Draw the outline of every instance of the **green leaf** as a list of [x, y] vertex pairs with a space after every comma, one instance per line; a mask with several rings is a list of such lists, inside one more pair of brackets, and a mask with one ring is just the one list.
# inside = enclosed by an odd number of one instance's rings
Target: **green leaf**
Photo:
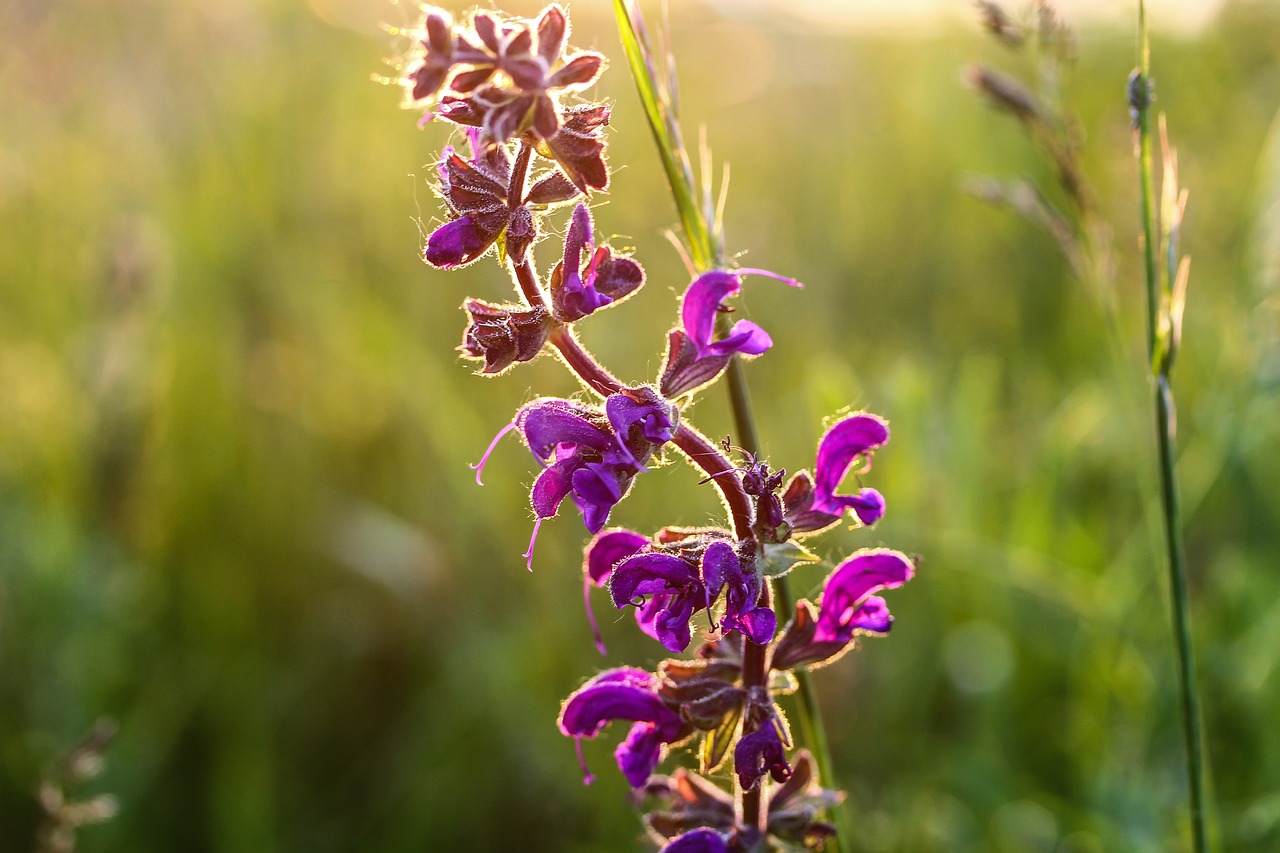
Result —
[[764, 555], [757, 561], [757, 566], [763, 577], [778, 577], [784, 575], [799, 564], [820, 562], [820, 558], [795, 541], [791, 540], [783, 543], [764, 545]]
[[740, 703], [733, 711], [726, 715], [718, 727], [707, 733], [702, 742], [699, 753], [700, 769], [701, 773], [709, 773], [718, 768], [724, 760], [729, 747], [734, 743], [739, 721], [742, 715], [742, 706]]

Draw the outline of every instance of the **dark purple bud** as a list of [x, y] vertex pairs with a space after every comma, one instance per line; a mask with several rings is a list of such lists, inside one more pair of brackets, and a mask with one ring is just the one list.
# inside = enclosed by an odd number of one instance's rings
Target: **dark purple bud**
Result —
[[431, 233], [424, 251], [424, 259], [434, 266], [447, 269], [457, 268], [472, 263], [484, 254], [492, 244], [494, 238], [486, 234], [470, 217], [465, 216], [446, 223]]
[[512, 213], [505, 232], [506, 250], [509, 256], [518, 262], [523, 259], [537, 235], [536, 221], [530, 210], [523, 205], [516, 208]]
[[[550, 283], [554, 316], [563, 322], [576, 321], [603, 307], [622, 301], [643, 284], [644, 274], [639, 265], [629, 258], [623, 257], [614, 258], [608, 245], [594, 249], [592, 218], [586, 205], [580, 203], [575, 208], [567, 234], [563, 259], [552, 271]], [[587, 257], [586, 267], [582, 268], [584, 253]]]
[[753, 790], [767, 772], [776, 782], [785, 782], [790, 778], [792, 771], [786, 759], [786, 749], [773, 723], [767, 720], [759, 729], [743, 736], [738, 742], [734, 751], [734, 766], [742, 790]]
[[730, 853], [730, 848], [724, 836], [714, 830], [702, 828], [690, 831], [681, 835], [674, 839], [661, 849], [660, 853]]
[[553, 326], [552, 318], [544, 308], [529, 309], [519, 305], [497, 305], [469, 298], [463, 306], [469, 315], [469, 322], [464, 333], [463, 343], [458, 349], [466, 357], [484, 360], [484, 366], [479, 372], [486, 375], [494, 375], [502, 372], [517, 362], [527, 362], [537, 356], [546, 342]]

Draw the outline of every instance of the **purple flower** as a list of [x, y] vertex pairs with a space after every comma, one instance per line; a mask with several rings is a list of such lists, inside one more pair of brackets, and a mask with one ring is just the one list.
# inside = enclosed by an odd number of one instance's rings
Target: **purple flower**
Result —
[[[635, 476], [642, 470], [659, 442], [650, 437], [671, 434], [679, 414], [650, 388], [640, 387], [609, 396], [604, 411], [568, 400], [544, 397], [521, 407], [512, 423], [500, 431], [476, 469], [479, 483], [481, 470], [499, 439], [513, 428], [519, 431], [532, 454], [545, 467], [531, 488], [531, 503], [537, 519], [526, 557], [531, 563], [534, 543], [541, 521], [555, 516], [565, 497], [571, 496], [581, 512], [585, 525], [593, 534], [602, 530], [612, 509], [628, 491]], [[617, 434], [608, 412], [625, 412], [626, 434]]]
[[[579, 203], [575, 208], [566, 238], [564, 259], [554, 267], [549, 278], [553, 313], [556, 319], [566, 323], [576, 321], [599, 309], [622, 301], [642, 286], [645, 274], [639, 264], [627, 257], [614, 257], [608, 244], [594, 249], [592, 219], [587, 205]], [[582, 267], [584, 251], [587, 257], [586, 268]]]
[[652, 674], [635, 668], [625, 667], [604, 672], [588, 681], [567, 699], [557, 722], [562, 733], [575, 738], [584, 772], [584, 782], [589, 785], [593, 778], [581, 756], [581, 739], [596, 737], [609, 722], [616, 720], [632, 721], [634, 725], [615, 753], [619, 768], [633, 788], [642, 787], [660, 761], [665, 747], [686, 737], [690, 730], [677, 711], [667, 706], [658, 693], [659, 680]]
[[786, 748], [772, 720], [766, 720], [760, 728], [742, 737], [735, 746], [734, 755], [735, 772], [744, 791], [754, 789], [766, 773], [780, 784], [790, 778], [792, 770], [786, 759]]
[[637, 598], [648, 595], [652, 598], [638, 609], [637, 618], [641, 628], [672, 652], [682, 652], [691, 642], [690, 619], [697, 608], [710, 606], [706, 590], [698, 571], [698, 564], [684, 557], [661, 551], [645, 550], [624, 559], [614, 567], [609, 586], [612, 599], [618, 609], [635, 603]]
[[892, 623], [885, 601], [872, 593], [900, 587], [913, 577], [914, 568], [908, 558], [899, 552], [887, 549], [860, 550], [839, 565], [826, 582], [821, 598], [814, 639], [818, 642], [848, 643], [858, 631], [887, 633]]
[[759, 325], [747, 320], [740, 320], [732, 326], [725, 338], [715, 339], [716, 315], [725, 310], [724, 301], [741, 291], [741, 274], [754, 273], [773, 277], [797, 287], [799, 282], [755, 269], [733, 272], [718, 270], [705, 273], [693, 281], [684, 295], [681, 310], [682, 328], [673, 329], [669, 334], [669, 345], [660, 383], [663, 393], [674, 398], [703, 386], [720, 374], [734, 355], [754, 356], [767, 351], [772, 345], [772, 339]]
[[813, 476], [802, 470], [788, 483], [783, 496], [787, 519], [796, 533], [819, 531], [837, 523], [847, 510], [852, 510], [862, 524], [872, 525], [883, 516], [885, 505], [882, 495], [873, 488], [864, 488], [852, 495], [839, 495], [834, 492], [859, 457], [869, 459], [871, 454], [889, 440], [888, 423], [876, 415], [863, 413], [845, 418], [830, 428], [820, 441]]
[[703, 554], [701, 565], [708, 601], [714, 601], [722, 588], [726, 588], [726, 606], [720, 629], [726, 633], [736, 630], [758, 645], [764, 645], [773, 638], [777, 625], [776, 615], [771, 609], [757, 605], [761, 590], [761, 578], [753, 571], [744, 571], [741, 560], [733, 548], [725, 542], [716, 542], [711, 544]]
[[874, 593], [903, 586], [914, 575], [914, 566], [904, 554], [888, 549], [867, 549], [859, 551], [841, 563], [826, 581], [817, 614], [806, 600], [798, 603], [795, 617], [787, 626], [774, 650], [772, 664], [775, 669], [784, 670], [799, 665], [828, 661], [846, 651], [855, 637], [860, 634], [884, 635], [890, 631], [893, 621], [885, 601]]
[[719, 833], [713, 830], [703, 828], [684, 833], [673, 839], [661, 849], [660, 853], [730, 853], [730, 848], [724, 837]]

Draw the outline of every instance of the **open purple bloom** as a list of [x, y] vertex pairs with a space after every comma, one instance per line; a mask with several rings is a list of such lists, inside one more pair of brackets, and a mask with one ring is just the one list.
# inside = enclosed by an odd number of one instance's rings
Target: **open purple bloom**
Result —
[[[558, 723], [561, 733], [576, 739], [581, 761], [581, 739], [596, 737], [609, 722], [616, 720], [630, 721], [634, 723], [628, 735], [615, 753], [619, 768], [634, 789], [643, 786], [661, 759], [666, 745], [684, 739], [690, 730], [677, 711], [669, 707], [658, 694], [659, 680], [652, 674], [635, 668], [624, 667], [604, 672], [591, 679], [568, 698], [561, 711]], [[588, 785], [593, 779], [583, 761], [584, 780]]]
[[[532, 453], [545, 468], [532, 485], [530, 500], [536, 516], [534, 540], [542, 520], [556, 516], [564, 498], [571, 495], [591, 533], [602, 530], [613, 507], [620, 501], [659, 443], [649, 437], [671, 433], [678, 418], [677, 410], [648, 387], [620, 391], [606, 400], [604, 413], [597, 408], [558, 398], [542, 398], [522, 406], [512, 423], [497, 435], [476, 470], [480, 470], [499, 439], [510, 429], [517, 429]], [[631, 427], [624, 436], [617, 434], [606, 411], [619, 410], [629, 412]], [[533, 541], [526, 556], [532, 562]]]
[[722, 588], [726, 588], [726, 606], [720, 629], [726, 633], [736, 630], [758, 645], [764, 645], [772, 639], [777, 627], [776, 615], [770, 608], [757, 605], [761, 590], [761, 579], [755, 572], [745, 570], [736, 551], [727, 542], [716, 542], [711, 544], [703, 554], [701, 566], [709, 604], [717, 598]]
[[787, 485], [783, 497], [787, 519], [796, 533], [813, 532], [824, 529], [838, 522], [851, 509], [862, 524], [872, 525], [884, 515], [885, 503], [880, 493], [873, 488], [864, 488], [851, 495], [839, 495], [835, 491], [858, 458], [869, 459], [871, 454], [889, 440], [888, 423], [876, 415], [862, 413], [845, 418], [830, 428], [820, 441], [813, 475], [801, 470]]
[[670, 331], [668, 351], [659, 386], [668, 397], [680, 396], [706, 384], [720, 374], [734, 355], [755, 356], [767, 351], [772, 345], [772, 339], [759, 325], [747, 320], [740, 320], [733, 325], [726, 336], [717, 340], [715, 336], [717, 315], [725, 310], [724, 302], [741, 291], [741, 274], [755, 273], [777, 278], [796, 287], [797, 282], [760, 270], [742, 270], [735, 272], [715, 270], [703, 274], [692, 282], [682, 300], [681, 313], [682, 327]]
[[787, 626], [773, 653], [772, 666], [782, 671], [798, 665], [828, 661], [844, 652], [858, 634], [884, 635], [891, 629], [893, 621], [885, 600], [874, 593], [903, 586], [914, 575], [914, 566], [904, 554], [888, 549], [865, 549], [857, 552], [839, 565], [826, 581], [817, 614], [810, 603], [803, 600], [798, 603], [795, 617]]
[[619, 610], [643, 596], [653, 596], [638, 611], [637, 619], [642, 629], [660, 642], [670, 651], [682, 652], [691, 642], [690, 619], [696, 609], [709, 606], [706, 590], [698, 571], [698, 565], [683, 557], [661, 551], [645, 550], [624, 559], [614, 567], [609, 585], [612, 600]]
[[[575, 208], [566, 238], [563, 260], [553, 268], [550, 277], [553, 315], [562, 322], [576, 321], [602, 308], [622, 301], [641, 287], [644, 281], [644, 272], [638, 263], [627, 257], [614, 257], [608, 244], [594, 248], [592, 217], [586, 205], [580, 203]], [[586, 257], [586, 267], [582, 266], [584, 253]]]

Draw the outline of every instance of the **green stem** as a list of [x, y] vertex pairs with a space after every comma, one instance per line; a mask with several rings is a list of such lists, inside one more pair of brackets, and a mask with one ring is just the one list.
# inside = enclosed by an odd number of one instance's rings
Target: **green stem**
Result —
[[[1144, 1], [1138, 2], [1139, 73], [1136, 83], [1140, 96], [1133, 98], [1137, 121], [1144, 246], [1144, 267], [1148, 309], [1147, 318], [1148, 355], [1155, 377], [1155, 410], [1163, 513], [1173, 619], [1173, 632], [1178, 658], [1178, 673], [1189, 786], [1189, 805], [1194, 853], [1206, 853], [1210, 849], [1206, 813], [1206, 775], [1199, 695], [1196, 675], [1176, 464], [1176, 430], [1175, 407], [1170, 378], [1169, 338], [1162, 342], [1159, 335], [1160, 292], [1157, 277], [1157, 252], [1149, 94], [1150, 54]], [[1172, 280], [1175, 269], [1168, 270]]]

